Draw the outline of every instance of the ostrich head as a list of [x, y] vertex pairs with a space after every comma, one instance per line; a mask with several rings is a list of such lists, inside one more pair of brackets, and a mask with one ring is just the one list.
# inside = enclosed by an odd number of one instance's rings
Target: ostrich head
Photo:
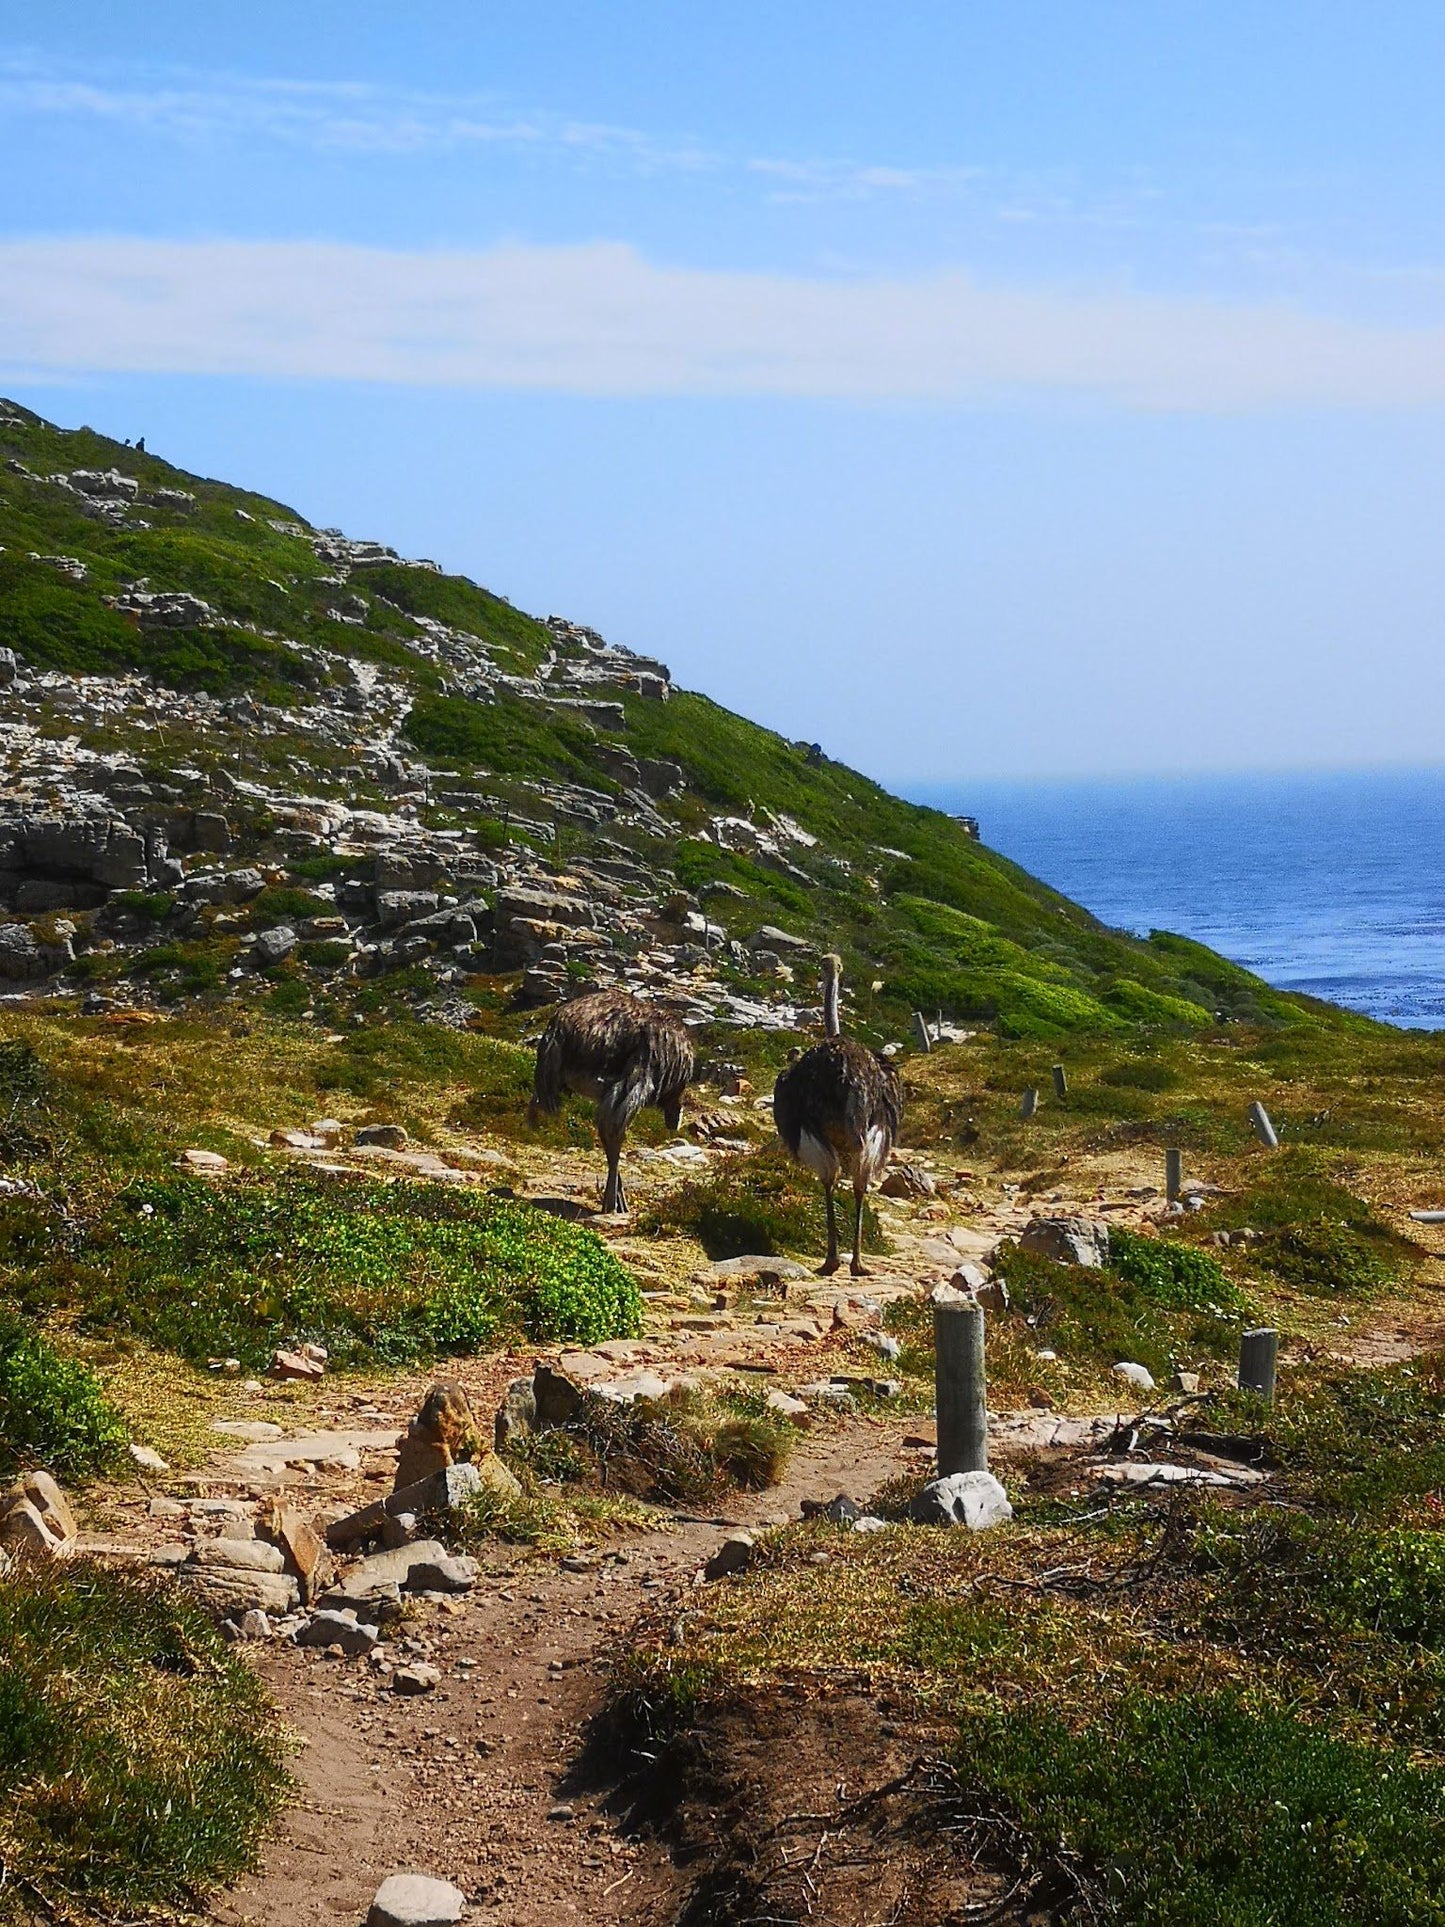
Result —
[[842, 961], [838, 955], [830, 953], [824, 957], [822, 969], [823, 1011], [825, 1036], [832, 1038], [841, 1035], [840, 1016], [840, 996]]

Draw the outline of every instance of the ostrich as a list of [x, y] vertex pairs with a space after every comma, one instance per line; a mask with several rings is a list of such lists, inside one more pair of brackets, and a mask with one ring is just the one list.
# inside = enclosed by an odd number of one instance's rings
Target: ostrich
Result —
[[829, 1252], [820, 1273], [831, 1276], [840, 1266], [834, 1192], [840, 1173], [851, 1179], [855, 1196], [851, 1271], [853, 1276], [867, 1276], [860, 1251], [864, 1201], [869, 1184], [882, 1173], [901, 1130], [903, 1101], [900, 1080], [890, 1064], [870, 1049], [841, 1035], [839, 1016], [841, 959], [831, 954], [823, 962], [824, 1041], [812, 1047], [778, 1076], [773, 1102], [777, 1130], [791, 1156], [815, 1172], [824, 1184]]
[[615, 988], [583, 996], [556, 1009], [538, 1045], [529, 1119], [534, 1122], [539, 1112], [556, 1112], [566, 1092], [595, 1099], [597, 1131], [609, 1163], [602, 1204], [603, 1213], [622, 1213], [628, 1208], [618, 1162], [626, 1129], [639, 1110], [651, 1104], [660, 1109], [670, 1130], [678, 1127], [683, 1095], [695, 1072], [695, 1058], [691, 1041], [680, 1019]]

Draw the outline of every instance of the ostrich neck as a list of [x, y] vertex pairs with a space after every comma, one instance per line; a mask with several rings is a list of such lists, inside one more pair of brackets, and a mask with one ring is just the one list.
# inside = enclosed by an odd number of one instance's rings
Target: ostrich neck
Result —
[[834, 977], [825, 981], [824, 994], [824, 1023], [825, 1035], [830, 1038], [838, 1037], [841, 1033], [839, 1006], [840, 987], [838, 979]]

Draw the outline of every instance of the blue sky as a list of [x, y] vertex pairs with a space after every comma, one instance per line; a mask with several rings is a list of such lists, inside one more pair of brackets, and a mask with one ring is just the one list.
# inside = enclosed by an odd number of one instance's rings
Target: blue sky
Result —
[[1000, 776], [1434, 761], [1444, 674], [1445, 549], [1436, 526], [1445, 432], [1445, 10], [1420, 4], [1039, 3], [781, 4], [269, 4], [224, 10], [160, 0], [0, 3], [0, 387], [55, 418], [137, 435], [185, 466], [266, 488], [310, 516], [462, 568], [529, 609], [564, 612], [670, 662], [683, 681], [900, 785]]

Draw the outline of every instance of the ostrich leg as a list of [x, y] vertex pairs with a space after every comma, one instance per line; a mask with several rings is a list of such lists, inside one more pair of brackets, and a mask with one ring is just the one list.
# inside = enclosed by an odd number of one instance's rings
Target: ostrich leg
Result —
[[820, 1271], [820, 1275], [831, 1276], [840, 1268], [834, 1189], [832, 1182], [825, 1185], [825, 1199], [828, 1237], [828, 1252], [826, 1260]]
[[855, 1199], [852, 1254], [850, 1270], [853, 1277], [862, 1277], [870, 1275], [862, 1262], [861, 1251], [861, 1239], [866, 1187], [861, 1184], [855, 1187]]
[[617, 1214], [625, 1210], [624, 1193], [619, 1166], [624, 1128], [613, 1117], [603, 1116], [598, 1119], [598, 1129], [607, 1160], [608, 1172], [603, 1194], [601, 1210], [605, 1214]]

